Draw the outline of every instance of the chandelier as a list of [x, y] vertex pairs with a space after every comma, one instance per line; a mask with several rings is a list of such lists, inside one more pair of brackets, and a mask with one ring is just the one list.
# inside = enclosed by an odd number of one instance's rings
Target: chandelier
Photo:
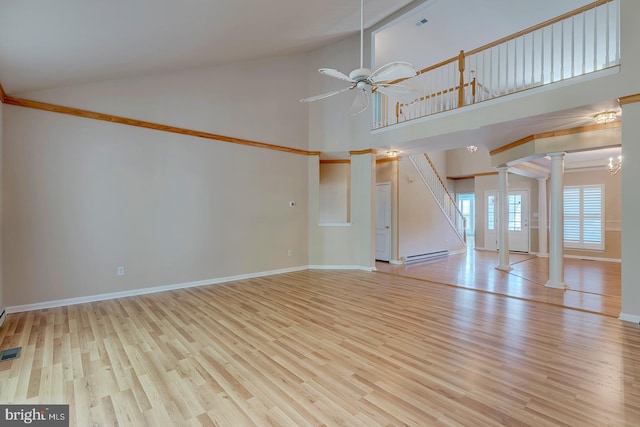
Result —
[[616, 174], [621, 170], [622, 166], [622, 157], [618, 156], [617, 160], [614, 164], [613, 157], [610, 157], [609, 160], [608, 166], [608, 170], [611, 175], [615, 175]]
[[466, 147], [466, 148], [469, 153], [473, 153], [477, 151], [478, 147], [474, 145], [470, 145]]

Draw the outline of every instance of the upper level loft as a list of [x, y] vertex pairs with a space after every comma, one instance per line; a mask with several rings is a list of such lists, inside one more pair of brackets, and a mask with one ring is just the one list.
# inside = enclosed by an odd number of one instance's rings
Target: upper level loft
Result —
[[563, 81], [570, 83], [571, 79], [605, 70], [620, 65], [620, 0], [600, 0], [469, 51], [460, 51], [449, 59], [421, 69], [416, 77], [394, 82], [411, 88], [410, 94], [399, 97], [392, 97], [379, 93], [374, 93], [372, 130], [381, 129], [421, 118]]

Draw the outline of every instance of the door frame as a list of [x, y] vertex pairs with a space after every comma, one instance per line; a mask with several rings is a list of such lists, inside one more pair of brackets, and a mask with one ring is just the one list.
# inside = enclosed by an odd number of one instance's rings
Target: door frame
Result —
[[[392, 199], [392, 182], [381, 182], [376, 184], [375, 210], [376, 214], [375, 222], [376, 226], [375, 239], [375, 259], [377, 260], [390, 262], [392, 253], [391, 249], [392, 243], [391, 233], [392, 211], [391, 207]], [[378, 187], [383, 187], [387, 188], [385, 198], [386, 206], [384, 206], [385, 214], [387, 221], [380, 227], [378, 215], [379, 206]], [[379, 236], [382, 235], [382, 248], [380, 248], [380, 243]], [[378, 255], [382, 252], [382, 256]]]

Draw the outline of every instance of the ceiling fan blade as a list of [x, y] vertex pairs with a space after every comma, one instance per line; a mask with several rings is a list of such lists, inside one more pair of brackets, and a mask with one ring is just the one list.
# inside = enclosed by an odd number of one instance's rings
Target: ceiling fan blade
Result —
[[361, 113], [366, 110], [369, 104], [369, 97], [368, 93], [366, 89], [358, 89], [357, 93], [353, 103], [349, 110], [349, 115], [357, 115]]
[[417, 93], [417, 90], [408, 86], [397, 84], [378, 84], [374, 87], [381, 93], [390, 97], [399, 98], [409, 96]]
[[335, 69], [322, 68], [318, 71], [322, 74], [335, 78], [353, 83], [355, 82], [348, 76], [340, 71]]
[[356, 87], [357, 86], [352, 86], [346, 88], [335, 91], [330, 92], [306, 98], [300, 100], [300, 102], [311, 102], [327, 98], [338, 94], [344, 92], [348, 91]]
[[374, 84], [388, 82], [396, 80], [410, 78], [417, 75], [414, 65], [408, 62], [401, 61], [397, 61], [386, 64], [380, 67], [371, 74], [368, 80]]

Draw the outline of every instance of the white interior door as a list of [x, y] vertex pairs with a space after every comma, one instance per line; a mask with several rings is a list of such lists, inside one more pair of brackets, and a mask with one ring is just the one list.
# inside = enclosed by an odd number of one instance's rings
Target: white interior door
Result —
[[[508, 222], [507, 226], [508, 230], [509, 247], [510, 251], [529, 252], [529, 194], [528, 190], [512, 190], [508, 192]], [[499, 202], [498, 191], [486, 191], [485, 196], [485, 249], [490, 250], [498, 250], [498, 235], [497, 235], [499, 215]]]
[[376, 238], [375, 242], [376, 252], [376, 260], [386, 261], [390, 261], [391, 255], [391, 183], [380, 183], [376, 185]]
[[528, 190], [514, 190], [508, 192], [509, 214], [508, 221], [509, 249], [512, 251], [525, 252], [529, 252], [529, 228], [528, 224], [529, 220], [529, 194]]

